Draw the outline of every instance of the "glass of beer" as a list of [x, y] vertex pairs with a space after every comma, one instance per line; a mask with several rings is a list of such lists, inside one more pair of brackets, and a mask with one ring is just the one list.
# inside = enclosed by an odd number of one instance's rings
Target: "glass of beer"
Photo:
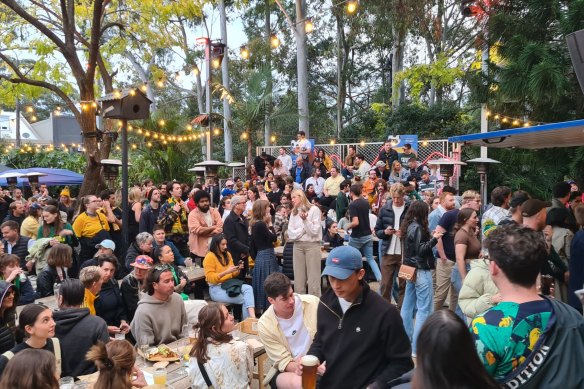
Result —
[[167, 370], [164, 368], [156, 368], [156, 369], [153, 374], [153, 376], [154, 384], [159, 385], [166, 385], [167, 377]]
[[306, 355], [301, 358], [302, 372], [302, 389], [316, 389], [316, 377], [317, 369], [319, 365], [319, 359], [315, 356], [310, 355]]

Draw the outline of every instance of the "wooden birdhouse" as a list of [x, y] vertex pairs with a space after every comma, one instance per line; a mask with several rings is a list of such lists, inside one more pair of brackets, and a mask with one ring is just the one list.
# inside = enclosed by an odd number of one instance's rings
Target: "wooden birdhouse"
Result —
[[146, 97], [144, 93], [138, 89], [127, 89], [125, 90], [119, 91], [106, 95], [100, 100], [101, 104], [101, 111], [104, 118], [111, 119], [139, 120], [144, 119], [148, 119], [150, 116], [150, 105], [152, 101]]

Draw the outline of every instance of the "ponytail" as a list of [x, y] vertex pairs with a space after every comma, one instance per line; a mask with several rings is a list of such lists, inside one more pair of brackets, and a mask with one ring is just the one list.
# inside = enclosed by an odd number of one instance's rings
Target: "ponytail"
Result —
[[87, 361], [93, 361], [99, 372], [99, 378], [92, 388], [97, 389], [124, 388], [130, 388], [132, 385], [129, 377], [136, 359], [135, 352], [131, 344], [125, 340], [115, 340], [108, 343], [107, 345], [100, 341], [90, 349], [86, 355]]

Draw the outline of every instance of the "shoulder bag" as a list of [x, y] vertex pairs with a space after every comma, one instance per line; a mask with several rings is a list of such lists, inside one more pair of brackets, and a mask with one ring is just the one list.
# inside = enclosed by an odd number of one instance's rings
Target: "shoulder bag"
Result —
[[201, 362], [197, 360], [197, 363], [201, 373], [209, 389], [214, 389], [214, 387], [206, 370], [204, 366]]
[[407, 281], [414, 282], [416, 281], [416, 273], [417, 269], [413, 266], [405, 265], [404, 262], [405, 245], [402, 243], [401, 247], [402, 249], [402, 259], [400, 267], [398, 271], [398, 278], [403, 279]]

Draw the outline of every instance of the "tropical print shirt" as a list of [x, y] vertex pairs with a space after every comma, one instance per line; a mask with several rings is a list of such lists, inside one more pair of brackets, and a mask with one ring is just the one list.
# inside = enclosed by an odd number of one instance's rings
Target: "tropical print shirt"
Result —
[[471, 323], [471, 330], [480, 359], [490, 375], [499, 381], [503, 381], [505, 377], [524, 362], [544, 338], [544, 333], [553, 316], [552, 305], [546, 300], [537, 300], [520, 304], [512, 302], [503, 302], [476, 317]]

